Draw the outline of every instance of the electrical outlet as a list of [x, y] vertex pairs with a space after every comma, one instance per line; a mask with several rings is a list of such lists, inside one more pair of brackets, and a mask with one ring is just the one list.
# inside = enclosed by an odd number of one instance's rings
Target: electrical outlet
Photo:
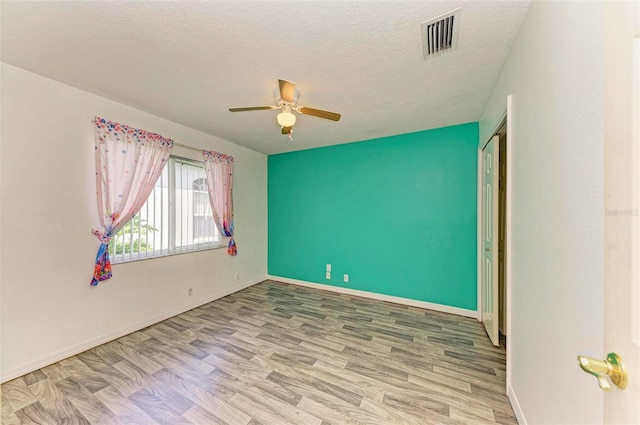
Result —
[[329, 280], [331, 279], [331, 274], [328, 270], [326, 273], [326, 279]]
[[191, 286], [189, 289], [188, 287], [187, 294], [190, 298], [193, 294], [193, 289]]
[[239, 279], [239, 274], [240, 273], [236, 272], [234, 277], [236, 281], [237, 280]]
[[326, 270], [327, 272], [331, 272], [331, 264], [326, 264]]
[[348, 283], [349, 281], [349, 276], [348, 274], [344, 274], [343, 279], [345, 283]]

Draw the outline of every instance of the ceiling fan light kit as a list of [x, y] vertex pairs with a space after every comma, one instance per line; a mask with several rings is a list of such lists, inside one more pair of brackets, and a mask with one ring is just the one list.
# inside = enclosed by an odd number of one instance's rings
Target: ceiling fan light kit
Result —
[[278, 124], [282, 127], [291, 127], [295, 124], [296, 120], [296, 116], [291, 112], [285, 110], [277, 115], [277, 120]]
[[293, 112], [305, 115], [310, 115], [334, 121], [340, 121], [341, 115], [337, 113], [306, 107], [297, 106], [295, 96], [296, 92], [294, 83], [284, 80], [278, 80], [279, 84], [279, 91], [280, 97], [277, 101], [277, 106], [263, 106], [251, 107], [229, 108], [229, 112], [239, 112], [261, 110], [280, 110], [276, 119], [282, 130], [282, 134], [291, 136], [297, 117]]

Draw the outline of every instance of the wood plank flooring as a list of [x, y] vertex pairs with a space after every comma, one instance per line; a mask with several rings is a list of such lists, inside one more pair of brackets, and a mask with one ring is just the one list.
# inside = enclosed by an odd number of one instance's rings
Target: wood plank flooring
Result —
[[517, 424], [505, 392], [505, 350], [491, 345], [480, 323], [472, 319], [405, 306], [268, 281], [249, 288], [8, 382], [1, 386], [1, 424], [23, 424], [199, 424], [262, 425], [281, 424]]

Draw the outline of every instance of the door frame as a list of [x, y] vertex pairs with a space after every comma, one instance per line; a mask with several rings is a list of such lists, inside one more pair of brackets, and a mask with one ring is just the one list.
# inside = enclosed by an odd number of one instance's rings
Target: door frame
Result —
[[[482, 194], [482, 151], [505, 122], [507, 127], [506, 150], [506, 174], [507, 186], [505, 196], [505, 285], [506, 326], [509, 335], [513, 335], [513, 329], [511, 325], [512, 309], [511, 297], [512, 289], [512, 215], [513, 159], [513, 151], [512, 104], [513, 100], [512, 95], [507, 95], [505, 111], [493, 130], [490, 137], [479, 145], [478, 152], [477, 181], [477, 320], [482, 322], [482, 280], [481, 275], [482, 253], [482, 238], [481, 234], [482, 216], [482, 208], [481, 204]], [[507, 343], [506, 352], [506, 388], [508, 392], [511, 387], [511, 344]]]

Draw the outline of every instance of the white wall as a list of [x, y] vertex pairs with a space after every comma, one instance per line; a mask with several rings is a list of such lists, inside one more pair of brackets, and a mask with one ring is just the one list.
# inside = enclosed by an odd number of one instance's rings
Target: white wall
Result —
[[576, 356], [582, 354], [600, 358], [603, 354], [603, 113], [602, 4], [598, 2], [540, 2], [534, 0], [511, 50], [504, 68], [480, 121], [481, 142], [489, 138], [506, 109], [506, 95], [513, 94], [512, 139], [512, 198], [513, 228], [511, 325], [508, 342], [511, 352], [511, 389], [525, 424], [581, 424], [602, 423], [602, 394], [594, 379], [580, 371], [576, 364]]
[[[2, 64], [1, 155], [0, 161], [1, 201], [0, 231], [2, 239], [0, 255], [1, 283], [1, 377], [4, 381], [193, 307], [260, 281], [266, 277], [267, 237], [266, 156], [149, 114], [6, 64]], [[236, 236], [239, 255], [233, 258], [220, 249], [147, 260], [113, 266], [114, 277], [95, 287], [89, 286], [99, 243], [89, 230], [99, 225], [96, 207], [93, 128], [89, 119], [95, 115], [158, 133], [185, 145], [220, 151], [235, 157], [234, 191]], [[175, 147], [173, 154], [202, 160], [198, 152]], [[186, 287], [194, 287], [194, 297], [187, 298]], [[239, 281], [234, 280], [235, 271], [239, 273]]]

